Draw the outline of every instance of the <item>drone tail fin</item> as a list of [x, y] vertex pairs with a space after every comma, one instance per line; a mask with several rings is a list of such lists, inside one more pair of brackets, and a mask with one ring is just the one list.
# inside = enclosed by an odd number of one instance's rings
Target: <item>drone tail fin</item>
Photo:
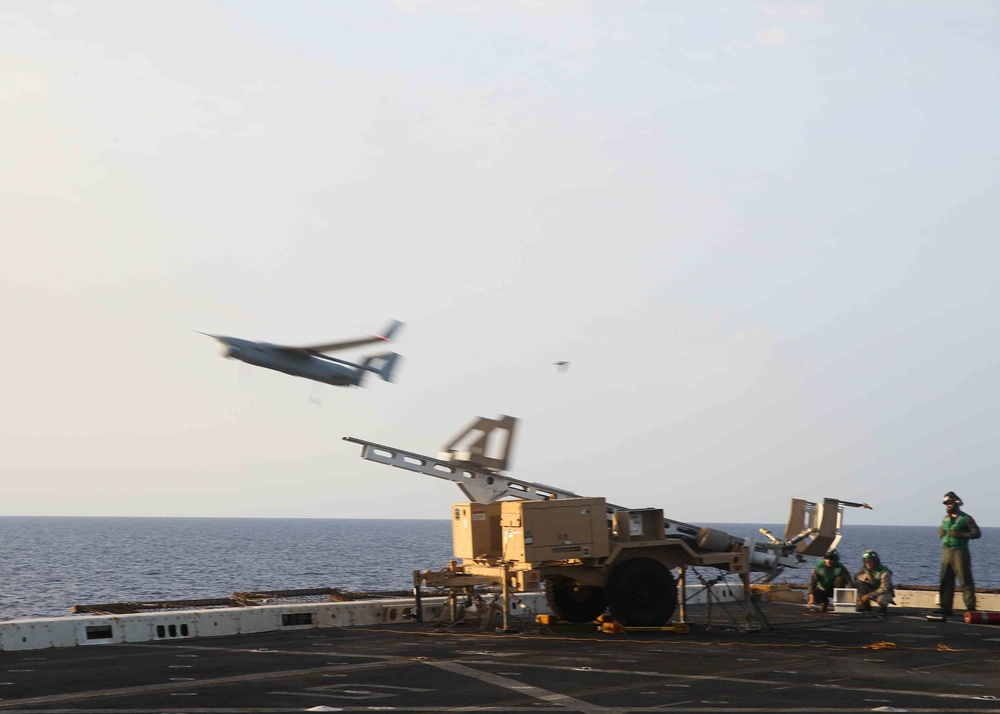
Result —
[[398, 353], [391, 352], [382, 354], [368, 357], [361, 363], [358, 381], [358, 386], [362, 382], [365, 372], [373, 372], [385, 381], [391, 382], [395, 380], [393, 372], [401, 358]]
[[403, 324], [403, 323], [397, 320], [392, 320], [376, 337], [379, 339], [386, 341], [392, 340], [395, 334]]

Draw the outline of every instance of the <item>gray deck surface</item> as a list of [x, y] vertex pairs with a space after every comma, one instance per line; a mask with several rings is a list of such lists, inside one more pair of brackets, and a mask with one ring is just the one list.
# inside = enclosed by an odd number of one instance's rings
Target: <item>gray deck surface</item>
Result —
[[707, 629], [698, 610], [691, 611], [692, 633], [640, 632], [613, 635], [599, 634], [594, 626], [525, 627], [520, 634], [504, 634], [472, 624], [450, 629], [427, 624], [358, 628], [302, 629], [255, 635], [0, 653], [0, 711], [63, 712], [298, 712], [321, 706], [323, 711], [515, 712], [558, 711], [585, 712], [1000, 712], [1000, 627], [967, 625], [960, 621], [928, 622], [922, 615], [808, 614], [801, 605], [771, 605], [767, 616], [776, 629], [745, 632], [720, 622]]

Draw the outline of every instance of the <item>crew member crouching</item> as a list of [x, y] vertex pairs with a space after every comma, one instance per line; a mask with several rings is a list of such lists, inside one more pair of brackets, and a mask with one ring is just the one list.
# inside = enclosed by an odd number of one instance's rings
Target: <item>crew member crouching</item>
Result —
[[873, 550], [867, 550], [862, 555], [863, 567], [854, 577], [857, 594], [856, 611], [871, 611], [873, 605], [877, 606], [882, 614], [886, 614], [889, 603], [894, 603], [894, 587], [892, 581], [892, 571], [880, 562], [878, 554]]
[[809, 594], [807, 606], [809, 610], [826, 612], [829, 608], [829, 604], [835, 588], [852, 588], [852, 581], [848, 572], [840, 562], [837, 549], [831, 549], [825, 554], [824, 559], [816, 564], [812, 572], [808, 589]]

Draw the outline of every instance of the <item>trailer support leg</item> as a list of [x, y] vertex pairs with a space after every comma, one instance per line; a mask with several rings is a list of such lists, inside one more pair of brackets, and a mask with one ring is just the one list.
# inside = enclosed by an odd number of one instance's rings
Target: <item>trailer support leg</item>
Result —
[[413, 570], [413, 580], [414, 610], [414, 621], [419, 623], [423, 621], [421, 583], [421, 576], [419, 570]]
[[752, 631], [752, 608], [753, 604], [752, 599], [752, 593], [750, 587], [750, 576], [749, 571], [744, 571], [740, 576], [743, 592], [743, 603], [746, 621], [746, 631]]
[[678, 570], [679, 609], [679, 623], [686, 623], [686, 583], [685, 566], [681, 564]]
[[511, 632], [508, 619], [511, 607], [510, 600], [509, 571], [509, 564], [505, 560], [502, 565], [502, 573], [503, 577], [502, 588], [502, 601], [504, 609], [502, 623], [502, 632]]

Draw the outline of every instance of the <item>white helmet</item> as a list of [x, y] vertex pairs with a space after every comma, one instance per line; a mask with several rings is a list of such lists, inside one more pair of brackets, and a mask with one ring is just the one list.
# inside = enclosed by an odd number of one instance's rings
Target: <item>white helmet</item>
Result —
[[959, 507], [963, 505], [962, 499], [953, 491], [950, 491], [945, 494], [942, 503], [946, 504], [950, 503], [954, 503]]

